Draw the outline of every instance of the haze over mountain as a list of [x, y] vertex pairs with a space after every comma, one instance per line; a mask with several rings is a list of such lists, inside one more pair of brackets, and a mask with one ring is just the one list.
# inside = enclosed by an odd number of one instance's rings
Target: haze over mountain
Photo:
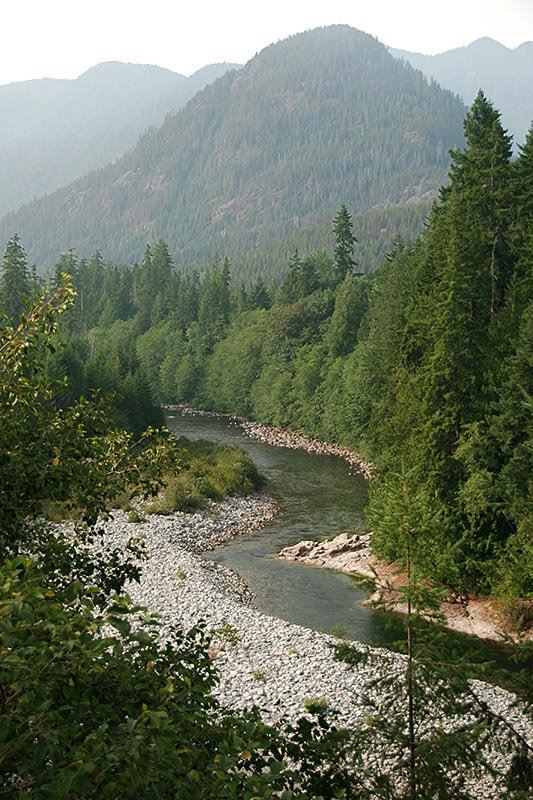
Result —
[[2, 220], [0, 233], [7, 238], [18, 231], [32, 261], [49, 268], [63, 251], [75, 247], [79, 256], [89, 256], [97, 247], [119, 264], [139, 260], [146, 243], [163, 237], [181, 263], [202, 263], [222, 254], [250, 269], [263, 269], [266, 253], [281, 248], [329, 246], [331, 220], [343, 202], [356, 214], [370, 214], [371, 220], [355, 228], [361, 241], [360, 268], [367, 270], [377, 265], [364, 253], [372, 238], [380, 240], [380, 258], [398, 233], [409, 235], [420, 226], [432, 199], [447, 176], [450, 148], [463, 144], [462, 122], [466, 109], [455, 95], [427, 82], [421, 74], [394, 57], [375, 38], [347, 26], [334, 26], [301, 33], [264, 49], [241, 70], [229, 72], [195, 96], [182, 111], [168, 117], [160, 129], [149, 132], [125, 157], [26, 207]]
[[123, 155], [148, 127], [161, 125], [167, 112], [179, 109], [197, 92], [234, 65], [212, 64], [187, 77], [156, 66], [108, 62], [93, 67], [75, 80], [40, 79], [0, 86], [0, 177], [0, 216], [39, 196], [61, 187], [89, 171]]
[[515, 144], [522, 144], [533, 120], [533, 41], [525, 42], [515, 49], [510, 49], [496, 41], [485, 37], [477, 40], [465, 47], [458, 48], [435, 55], [427, 55], [393, 49], [389, 50], [395, 56], [406, 60], [414, 67], [421, 70], [426, 76], [434, 78], [442, 87], [453, 91], [459, 95], [467, 105], [471, 104], [480, 88], [502, 114], [502, 122], [515, 139]]

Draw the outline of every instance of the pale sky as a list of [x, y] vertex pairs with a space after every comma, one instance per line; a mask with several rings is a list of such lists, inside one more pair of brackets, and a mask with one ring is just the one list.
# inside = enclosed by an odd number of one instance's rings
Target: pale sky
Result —
[[488, 36], [511, 48], [533, 39], [533, 0], [295, 0], [268, 0], [261, 2], [250, 0], [1, 0], [0, 84], [43, 77], [74, 78], [96, 64], [107, 60], [159, 65], [187, 76], [206, 64], [222, 61], [244, 63], [267, 45], [298, 32], [323, 25], [346, 24], [373, 35], [385, 44], [399, 49], [432, 54], [466, 45], [479, 38]]

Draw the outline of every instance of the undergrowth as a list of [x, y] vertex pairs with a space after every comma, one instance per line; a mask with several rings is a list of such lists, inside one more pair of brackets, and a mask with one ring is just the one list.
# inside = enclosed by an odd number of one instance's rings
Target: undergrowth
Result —
[[178, 443], [182, 451], [181, 469], [177, 474], [165, 476], [166, 487], [156, 498], [144, 507], [147, 514], [169, 514], [175, 511], [192, 512], [204, 506], [208, 500], [220, 500], [229, 495], [246, 495], [261, 488], [264, 484], [264, 480], [251, 460], [241, 449], [204, 440], [194, 441], [180, 439]]

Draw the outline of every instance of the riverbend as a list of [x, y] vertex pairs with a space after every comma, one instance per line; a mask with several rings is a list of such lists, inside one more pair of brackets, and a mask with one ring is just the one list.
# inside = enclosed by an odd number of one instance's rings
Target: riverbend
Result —
[[[376, 694], [372, 684], [380, 673], [402, 677], [405, 663], [402, 656], [360, 644], [353, 645], [370, 658], [351, 667], [334, 659], [331, 644], [336, 641], [333, 637], [264, 614], [243, 602], [243, 588], [234, 573], [202, 557], [201, 551], [226, 537], [232, 538], [241, 531], [260, 528], [276, 508], [268, 498], [260, 495], [246, 498], [233, 498], [194, 514], [175, 513], [169, 516], [150, 516], [140, 523], [128, 523], [123, 512], [117, 512], [106, 527], [106, 539], [115, 546], [133, 535], [143, 537], [149, 557], [141, 563], [141, 581], [127, 586], [131, 599], [162, 615], [163, 636], [170, 636], [174, 625], [190, 628], [202, 619], [213, 636], [210, 654], [216, 663], [220, 678], [216, 693], [222, 703], [237, 709], [259, 706], [265, 719], [274, 723], [285, 716], [295, 719], [303, 715], [310, 698], [319, 698], [339, 724], [354, 727], [362, 724], [367, 712], [363, 697], [368, 692]], [[474, 681], [475, 690], [482, 700], [526, 737], [528, 733], [527, 717], [513, 703], [513, 697], [505, 690]], [[481, 779], [472, 775], [468, 780], [478, 800], [503, 798], [505, 794], [497, 782], [487, 774]], [[498, 771], [506, 768], [505, 747], [497, 738], [488, 760]], [[380, 753], [369, 754], [369, 767], [380, 762]]]

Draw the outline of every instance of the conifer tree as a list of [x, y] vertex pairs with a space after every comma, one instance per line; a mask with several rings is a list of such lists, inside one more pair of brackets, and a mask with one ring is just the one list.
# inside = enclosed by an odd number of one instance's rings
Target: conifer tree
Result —
[[229, 319], [231, 307], [230, 280], [230, 271], [229, 262], [226, 258], [221, 270], [216, 262], [213, 266], [211, 272], [202, 289], [198, 313], [199, 334], [207, 353], [211, 350], [215, 343], [222, 338]]
[[277, 299], [279, 305], [286, 305], [297, 302], [301, 297], [301, 278], [302, 262], [298, 250], [296, 249], [290, 259], [287, 273], [279, 289]]
[[26, 254], [16, 233], [9, 241], [6, 248], [1, 268], [0, 287], [0, 311], [5, 323], [12, 325], [16, 325], [25, 309], [30, 298], [30, 276]]
[[511, 196], [511, 138], [502, 127], [499, 113], [480, 90], [465, 119], [464, 128], [467, 145], [465, 150], [452, 153], [451, 184], [450, 193], [460, 199], [459, 215], [463, 212], [461, 225], [476, 242], [470, 242], [476, 248], [472, 254], [479, 257], [471, 265], [473, 269], [486, 271], [486, 278], [478, 289], [481, 293], [485, 287], [490, 314], [494, 314], [502, 305], [510, 274], [510, 266], [508, 235], [510, 222]]
[[353, 233], [353, 225], [351, 217], [344, 203], [339, 210], [333, 221], [333, 231], [335, 238], [335, 247], [334, 251], [336, 279], [337, 283], [341, 282], [347, 273], [352, 272], [356, 264], [354, 257], [354, 247], [357, 240]]
[[258, 309], [269, 309], [272, 303], [270, 295], [264, 281], [260, 278], [258, 278], [249, 291], [247, 300], [248, 306], [251, 310]]
[[427, 256], [435, 266], [436, 272], [433, 291], [433, 306], [428, 357], [419, 377], [425, 386], [422, 416], [425, 421], [422, 438], [425, 443], [426, 462], [423, 469], [433, 480], [438, 493], [445, 502], [453, 502], [463, 475], [461, 464], [455, 459], [455, 450], [465, 426], [482, 418], [491, 388], [487, 379], [493, 358], [492, 331], [496, 324], [495, 318], [504, 303], [513, 265], [509, 242], [511, 194], [510, 189], [510, 141], [499, 121], [499, 114], [480, 92], [465, 120], [466, 150], [452, 154], [451, 184], [443, 191], [443, 205], [434, 216]]
[[199, 303], [199, 277], [196, 271], [192, 275], [184, 277], [181, 282], [176, 304], [176, 316], [180, 328], [184, 333], [190, 325], [198, 319]]
[[78, 293], [79, 291], [79, 301], [81, 309], [84, 329], [88, 330], [97, 324], [103, 308], [105, 298], [103, 297], [102, 290], [106, 266], [101, 252], [97, 249], [88, 262], [84, 261], [80, 261], [78, 266], [79, 280]]

